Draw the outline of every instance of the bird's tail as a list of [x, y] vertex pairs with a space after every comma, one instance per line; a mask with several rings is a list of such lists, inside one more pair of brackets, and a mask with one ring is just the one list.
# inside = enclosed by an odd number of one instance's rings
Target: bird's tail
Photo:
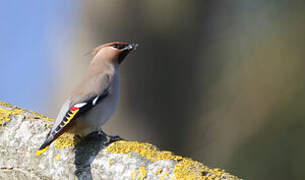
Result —
[[54, 140], [55, 139], [51, 136], [48, 136], [46, 140], [44, 142], [40, 147], [38, 151], [36, 153], [37, 157], [38, 156], [42, 154], [46, 151], [47, 151], [50, 145]]

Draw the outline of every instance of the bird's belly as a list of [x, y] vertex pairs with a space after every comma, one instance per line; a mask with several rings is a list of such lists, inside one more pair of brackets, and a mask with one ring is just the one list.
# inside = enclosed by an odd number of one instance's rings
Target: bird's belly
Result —
[[111, 117], [113, 115], [118, 103], [118, 95], [112, 94], [110, 94], [101, 100], [101, 102], [84, 114], [78, 118], [75, 125], [72, 130], [72, 132], [81, 136], [85, 136], [93, 132], [101, 130], [103, 124], [105, 124]]

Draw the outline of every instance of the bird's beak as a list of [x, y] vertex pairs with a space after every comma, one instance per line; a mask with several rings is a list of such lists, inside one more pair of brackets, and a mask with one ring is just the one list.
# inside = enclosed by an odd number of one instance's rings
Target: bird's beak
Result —
[[134, 43], [130, 44], [124, 48], [120, 50], [123, 52], [124, 51], [128, 51], [128, 52], [136, 50], [136, 47], [139, 45], [137, 44]]
[[138, 44], [131, 43], [133, 44], [128, 44], [127, 46], [120, 50], [119, 59], [119, 64], [121, 64], [121, 63], [125, 57], [126, 57], [128, 53], [135, 50], [138, 45]]

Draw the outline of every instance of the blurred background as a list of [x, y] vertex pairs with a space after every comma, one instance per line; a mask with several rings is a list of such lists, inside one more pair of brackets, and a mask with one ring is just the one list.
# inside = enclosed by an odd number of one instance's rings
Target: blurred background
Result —
[[197, 160], [211, 167], [219, 167], [245, 179], [276, 179], [280, 180], [295, 179], [305, 179], [305, 120], [305, 2], [301, 0], [289, 1], [280, 0], [258, 1], [240, 0], [231, 1], [219, 0], [200, 1], [150, 0], [145, 1], [137, 0], [101, 0], [81, 1], [77, 0], [29, 1], [16, 1], [2, 0], [0, 4], [1, 27], [0, 32], [0, 73], [1, 77], [0, 100], [45, 114], [54, 118], [68, 94], [77, 84], [84, 73], [92, 57], [85, 54], [98, 45], [112, 41], [126, 41], [140, 44], [136, 52], [129, 55], [121, 67], [121, 96], [118, 110], [104, 128], [107, 133], [120, 136], [130, 140], [145, 141], [155, 144], [163, 150], [168, 150]]

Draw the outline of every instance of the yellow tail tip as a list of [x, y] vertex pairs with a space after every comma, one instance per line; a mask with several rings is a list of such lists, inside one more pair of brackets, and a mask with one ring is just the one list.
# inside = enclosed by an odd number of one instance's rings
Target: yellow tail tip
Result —
[[39, 150], [36, 152], [36, 156], [38, 156], [45, 152], [47, 149], [48, 151], [49, 146], [46, 146], [46, 147], [40, 150]]

